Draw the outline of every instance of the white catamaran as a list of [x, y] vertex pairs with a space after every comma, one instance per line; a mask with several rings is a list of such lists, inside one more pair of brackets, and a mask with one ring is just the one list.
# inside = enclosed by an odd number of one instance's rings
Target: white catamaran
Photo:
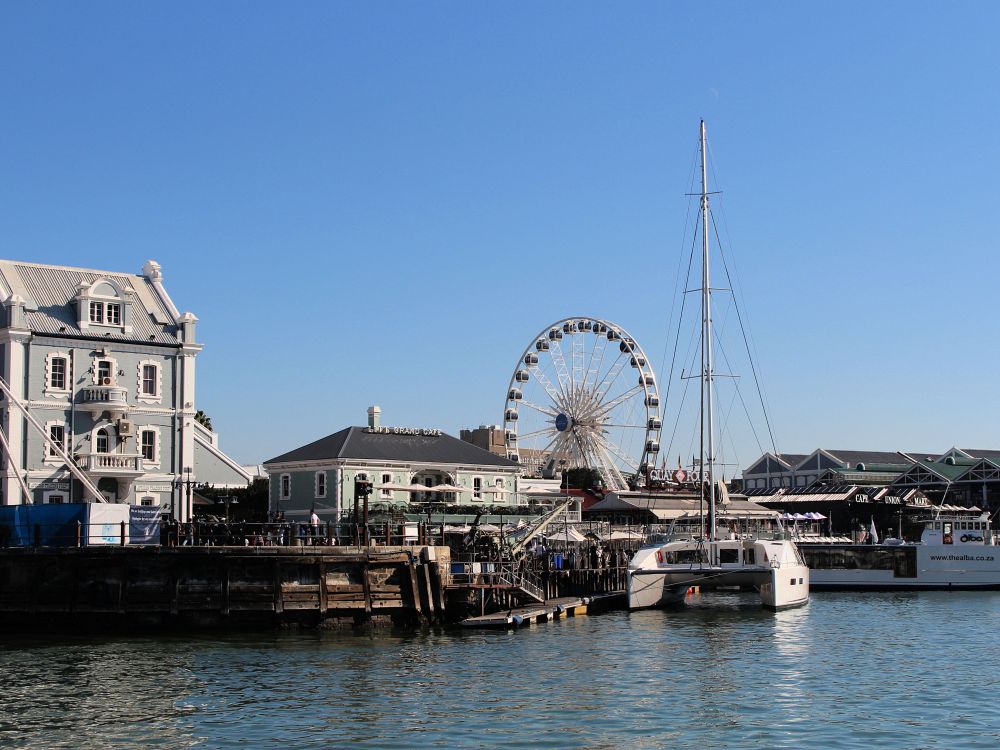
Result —
[[706, 450], [701, 459], [702, 485], [708, 492], [707, 534], [672, 536], [651, 540], [635, 554], [628, 567], [628, 601], [630, 609], [667, 606], [681, 601], [689, 588], [697, 586], [702, 590], [720, 587], [752, 587], [759, 591], [762, 604], [775, 610], [805, 605], [809, 596], [809, 571], [798, 549], [780, 525], [774, 533], [743, 533], [727, 530], [724, 539], [719, 536], [717, 528], [716, 503], [720, 489], [715, 478], [715, 444], [713, 410], [713, 357], [711, 292], [709, 258], [709, 201], [705, 125], [703, 120], [700, 125], [702, 266], [701, 289], [701, 345], [702, 428], [707, 439]]

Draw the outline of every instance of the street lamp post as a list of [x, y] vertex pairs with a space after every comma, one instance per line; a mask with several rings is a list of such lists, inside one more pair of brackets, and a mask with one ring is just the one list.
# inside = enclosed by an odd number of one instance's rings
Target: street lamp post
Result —
[[192, 488], [191, 479], [192, 467], [185, 467], [184, 471], [186, 475], [187, 520], [189, 523], [193, 522], [193, 511]]

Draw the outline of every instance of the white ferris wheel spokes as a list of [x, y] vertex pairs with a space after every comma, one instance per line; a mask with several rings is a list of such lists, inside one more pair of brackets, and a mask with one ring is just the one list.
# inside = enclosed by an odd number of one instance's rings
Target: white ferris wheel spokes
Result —
[[656, 466], [661, 425], [659, 397], [654, 374], [641, 347], [620, 325], [586, 316], [562, 319], [541, 331], [523, 352], [509, 383], [504, 413], [504, 431], [508, 457], [523, 464], [528, 472], [557, 477], [559, 470], [586, 466], [599, 472], [607, 490], [623, 490], [641, 483], [648, 470]]

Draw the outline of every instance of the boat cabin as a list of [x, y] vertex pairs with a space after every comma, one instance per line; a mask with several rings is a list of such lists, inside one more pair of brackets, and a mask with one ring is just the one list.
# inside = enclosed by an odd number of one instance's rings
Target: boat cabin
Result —
[[995, 543], [990, 524], [989, 514], [985, 512], [975, 518], [967, 516], [940, 514], [927, 522], [921, 537], [921, 544], [938, 545], [991, 545]]

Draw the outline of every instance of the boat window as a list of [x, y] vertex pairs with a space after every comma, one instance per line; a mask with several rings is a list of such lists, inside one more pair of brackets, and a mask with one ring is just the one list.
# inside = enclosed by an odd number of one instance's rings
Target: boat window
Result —
[[745, 564], [752, 565], [756, 563], [755, 556], [755, 550], [753, 547], [749, 547], [744, 550], [744, 560]]
[[679, 550], [675, 553], [676, 557], [676, 562], [681, 564], [700, 563], [708, 563], [707, 556], [704, 549], [698, 548], [693, 549]]
[[739, 550], [736, 548], [724, 548], [719, 550], [719, 561], [721, 564], [734, 563], [739, 563]]

